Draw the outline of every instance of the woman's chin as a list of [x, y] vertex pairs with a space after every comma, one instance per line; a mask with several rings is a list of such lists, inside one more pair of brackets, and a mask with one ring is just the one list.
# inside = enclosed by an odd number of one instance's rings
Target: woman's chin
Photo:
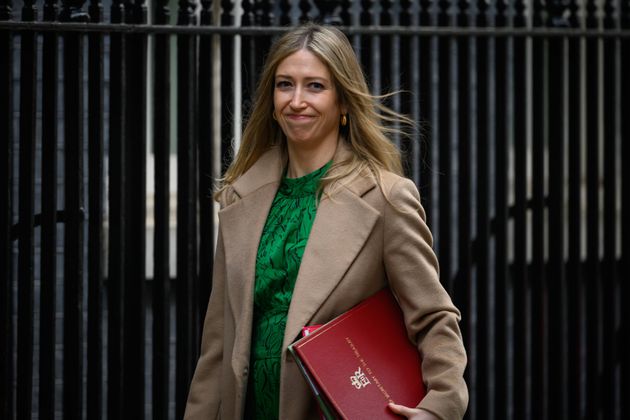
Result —
[[299, 147], [302, 146], [307, 146], [315, 143], [315, 141], [312, 136], [308, 135], [294, 135], [290, 136], [287, 136], [287, 137], [289, 144], [292, 144]]

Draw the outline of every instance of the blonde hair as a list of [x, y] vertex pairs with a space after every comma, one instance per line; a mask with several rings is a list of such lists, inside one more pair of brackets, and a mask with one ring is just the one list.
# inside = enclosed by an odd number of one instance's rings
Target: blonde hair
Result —
[[281, 36], [273, 45], [266, 60], [255, 95], [251, 112], [242, 136], [241, 145], [235, 158], [225, 173], [215, 197], [249, 169], [265, 151], [274, 146], [286, 147], [286, 139], [280, 127], [274, 120], [272, 114], [274, 110], [273, 97], [276, 69], [285, 58], [298, 51], [305, 49], [317, 56], [328, 68], [335, 84], [339, 103], [348, 110], [347, 126], [339, 128], [351, 152], [353, 157], [343, 162], [337, 162], [322, 181], [321, 189], [329, 186], [328, 195], [340, 179], [352, 174], [362, 173], [368, 168], [380, 184], [380, 169], [403, 175], [400, 151], [387, 136], [395, 133], [404, 134], [397, 125], [415, 126], [411, 120], [383, 105], [381, 101], [394, 94], [380, 95], [370, 94], [363, 71], [351, 45], [344, 33], [334, 27], [308, 23], [297, 27]]

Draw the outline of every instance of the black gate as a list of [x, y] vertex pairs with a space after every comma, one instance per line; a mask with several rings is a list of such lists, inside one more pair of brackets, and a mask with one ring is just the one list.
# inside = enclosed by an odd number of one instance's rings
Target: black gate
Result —
[[629, 418], [629, 331], [630, 195], [630, 1], [501, 0], [281, 1], [121, 1], [80, 1], [0, 2], [0, 418], [180, 418], [198, 352], [201, 323], [210, 291], [216, 210], [210, 198], [213, 181], [230, 162], [261, 64], [274, 36], [299, 21], [318, 20], [342, 26], [355, 46], [375, 93], [403, 91], [388, 104], [422, 124], [412, 139], [394, 138], [404, 151], [407, 173], [419, 186], [441, 264], [442, 281], [463, 313], [462, 327], [470, 360], [466, 378], [471, 392], [468, 419]]

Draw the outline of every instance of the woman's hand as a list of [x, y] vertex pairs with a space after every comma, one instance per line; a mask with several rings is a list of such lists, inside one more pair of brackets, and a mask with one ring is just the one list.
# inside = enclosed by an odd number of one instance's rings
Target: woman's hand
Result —
[[399, 415], [403, 416], [408, 419], [417, 420], [439, 420], [439, 418], [433, 414], [425, 410], [420, 409], [416, 408], [412, 408], [392, 403], [389, 403], [388, 406], [390, 410]]

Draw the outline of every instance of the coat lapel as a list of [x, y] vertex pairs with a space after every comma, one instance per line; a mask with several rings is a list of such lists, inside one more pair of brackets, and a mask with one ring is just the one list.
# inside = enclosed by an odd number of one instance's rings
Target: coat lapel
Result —
[[280, 149], [273, 149], [261, 157], [257, 163], [233, 184], [234, 192], [239, 198], [235, 203], [230, 204], [218, 213], [224, 240], [226, 268], [231, 273], [228, 289], [229, 304], [235, 317], [235, 336], [234, 349], [240, 349], [233, 354], [241, 359], [238, 364], [246, 364], [248, 360], [250, 340], [253, 311], [253, 288], [255, 277], [255, 266], [259, 240], [270, 208], [278, 188], [284, 164]]
[[[343, 186], [335, 195], [333, 199], [324, 198], [320, 203], [302, 260], [289, 310], [284, 339], [283, 348], [287, 348], [299, 334], [302, 327], [306, 325], [343, 277], [348, 268], [364, 245], [379, 216], [379, 212], [367, 204], [360, 197], [362, 190], [358, 194]], [[354, 187], [360, 182], [364, 190], [374, 186], [373, 182], [365, 182], [364, 178], [357, 178]]]

